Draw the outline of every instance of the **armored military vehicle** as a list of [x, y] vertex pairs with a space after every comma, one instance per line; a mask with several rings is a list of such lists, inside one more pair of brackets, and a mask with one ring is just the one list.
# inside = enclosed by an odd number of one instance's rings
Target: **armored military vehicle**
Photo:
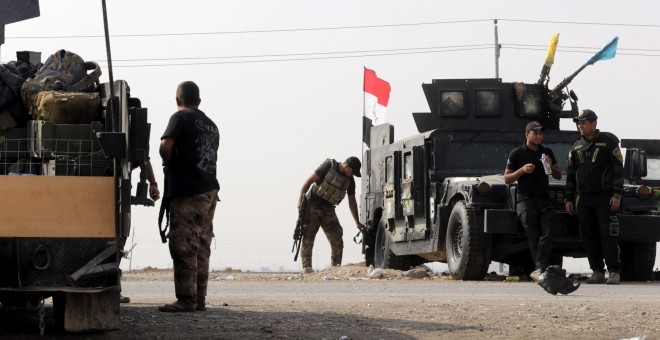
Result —
[[113, 329], [119, 326], [120, 271], [119, 266], [126, 239], [129, 235], [131, 202], [145, 204], [146, 190], [142, 189], [141, 201], [131, 195], [131, 163], [146, 160], [148, 147], [149, 127], [146, 108], [141, 108], [138, 99], [130, 97], [127, 82], [116, 80], [114, 97], [108, 84], [102, 84], [100, 89], [103, 119], [89, 124], [58, 124], [37, 120], [29, 121], [27, 127], [0, 131], [0, 186], [3, 198], [0, 208], [0, 302], [4, 308], [43, 306], [43, 300], [52, 297], [56, 315], [61, 326], [70, 331]]
[[[510, 150], [524, 143], [524, 127], [531, 121], [539, 121], [545, 128], [544, 145], [553, 149], [561, 169], [566, 170], [569, 147], [579, 136], [577, 131], [560, 131], [560, 119], [576, 117], [578, 113], [577, 97], [574, 92], [564, 93], [566, 81], [551, 90], [543, 83], [510, 83], [497, 79], [436, 79], [422, 86], [431, 112], [412, 114], [419, 134], [395, 141], [393, 125], [387, 124], [371, 127], [363, 162], [364, 166], [359, 217], [368, 227], [363, 248], [367, 262], [381, 268], [407, 269], [413, 265], [433, 261], [446, 262], [453, 278], [467, 280], [482, 280], [492, 260], [508, 264], [512, 273], [529, 274], [534, 268], [523, 228], [517, 220], [515, 210], [516, 184], [506, 185], [502, 176]], [[617, 214], [620, 227], [622, 278], [629, 280], [652, 279], [656, 250], [656, 242], [660, 241], [660, 217], [652, 188], [643, 179], [647, 172], [647, 152], [657, 152], [660, 141], [631, 142], [623, 140], [622, 145], [627, 148], [625, 164], [627, 182], [621, 207]], [[579, 235], [577, 218], [564, 212], [565, 180], [550, 179], [550, 194], [556, 208], [556, 224], [560, 231], [554, 246], [554, 264], [561, 264], [562, 257], [586, 257]], [[570, 102], [570, 110], [563, 110], [564, 101]]]
[[[148, 142], [150, 126], [147, 121], [147, 109], [142, 107], [139, 99], [132, 96], [126, 81], [118, 80], [100, 84], [94, 92], [98, 94], [100, 102], [93, 113], [77, 112], [83, 116], [95, 117], [92, 121], [81, 124], [58, 124], [44, 120], [31, 120], [22, 125], [0, 131], [0, 297], [0, 312], [15, 314], [15, 309], [24, 309], [38, 315], [41, 335], [45, 328], [44, 300], [52, 297], [56, 325], [69, 331], [105, 330], [119, 328], [120, 278], [120, 265], [131, 224], [131, 203], [154, 205], [146, 196], [146, 189], [142, 185], [141, 195], [131, 196], [131, 172], [133, 165], [142, 163], [148, 159]], [[25, 58], [23, 62], [40, 63], [40, 53], [21, 53], [17, 59]]]

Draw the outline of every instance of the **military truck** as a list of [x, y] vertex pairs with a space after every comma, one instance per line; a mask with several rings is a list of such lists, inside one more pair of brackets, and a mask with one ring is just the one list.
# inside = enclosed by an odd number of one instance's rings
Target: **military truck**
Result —
[[[142, 107], [139, 99], [131, 95], [128, 84], [122, 80], [113, 81], [110, 73], [111, 82], [99, 84], [94, 92], [100, 96], [100, 104], [94, 108], [94, 112], [76, 112], [82, 116], [95, 117], [92, 121], [82, 124], [57, 124], [44, 120], [32, 120], [9, 129], [0, 130], [0, 262], [0, 313], [15, 315], [18, 309], [38, 314], [40, 332], [43, 336], [45, 325], [44, 300], [52, 298], [56, 327], [71, 331], [105, 330], [119, 328], [120, 278], [120, 265], [131, 224], [131, 204], [154, 205], [148, 198], [145, 183], [138, 184], [138, 195], [131, 197], [131, 170], [135, 165], [146, 164], [150, 126], [147, 120], [147, 109]], [[31, 63], [40, 63], [40, 54], [35, 52], [19, 52], [16, 59]], [[28, 4], [23, 2], [16, 2], [14, 11]]]
[[119, 267], [125, 243], [130, 231], [131, 202], [145, 204], [147, 191], [142, 187], [141, 194], [131, 198], [131, 165], [147, 160], [149, 127], [147, 120], [147, 109], [140, 107], [140, 100], [131, 96], [126, 81], [115, 81], [113, 96], [108, 82], [100, 86], [102, 118], [89, 124], [56, 124], [40, 120], [29, 121], [26, 127], [0, 131], [0, 186], [3, 198], [0, 208], [0, 301], [3, 308], [36, 307], [43, 309], [44, 299], [51, 297], [58, 324], [68, 331], [78, 331], [111, 329], [119, 327], [120, 271]]
[[[452, 277], [465, 280], [483, 280], [491, 261], [508, 264], [512, 274], [529, 274], [534, 268], [524, 231], [515, 214], [516, 184], [506, 185], [502, 176], [510, 150], [524, 143], [524, 128], [531, 121], [538, 121], [545, 127], [544, 144], [553, 149], [561, 169], [566, 170], [569, 147], [579, 136], [578, 132], [560, 130], [560, 119], [576, 117], [578, 113], [577, 97], [574, 92], [565, 93], [563, 85], [550, 90], [545, 83], [508, 83], [498, 79], [436, 79], [422, 86], [431, 112], [412, 113], [419, 134], [395, 141], [393, 125], [383, 124], [372, 127], [368, 139], [368, 149], [364, 152], [360, 218], [369, 230], [364, 236], [363, 251], [368, 263], [381, 268], [407, 269], [411, 266], [432, 261], [446, 262]], [[647, 152], [657, 152], [660, 141], [631, 142], [623, 139], [622, 145], [627, 148], [625, 163], [626, 185], [621, 207], [617, 214], [620, 227], [622, 280], [652, 280], [657, 243], [660, 239], [660, 217], [653, 190], [643, 178], [647, 172]], [[556, 209], [556, 228], [560, 229], [553, 250], [553, 264], [561, 264], [563, 257], [586, 257], [579, 235], [577, 218], [564, 212], [565, 174], [561, 181], [550, 179], [550, 195]], [[563, 110], [564, 101], [570, 102], [570, 110]]]

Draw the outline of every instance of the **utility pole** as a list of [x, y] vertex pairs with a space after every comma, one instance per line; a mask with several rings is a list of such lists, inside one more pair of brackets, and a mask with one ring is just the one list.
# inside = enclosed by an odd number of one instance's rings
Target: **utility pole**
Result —
[[[499, 59], [501, 46], [499, 43], [498, 28], [497, 23], [498, 19], [494, 19], [494, 42], [495, 46], [494, 50], [495, 54], [495, 75], [496, 79], [500, 79], [499, 72]], [[504, 272], [504, 265], [503, 263], [499, 263], [499, 272], [502, 273]]]
[[499, 43], [497, 20], [498, 19], [494, 19], [494, 29], [495, 57], [495, 76], [498, 80], [500, 78], [499, 73], [499, 59], [501, 46]]

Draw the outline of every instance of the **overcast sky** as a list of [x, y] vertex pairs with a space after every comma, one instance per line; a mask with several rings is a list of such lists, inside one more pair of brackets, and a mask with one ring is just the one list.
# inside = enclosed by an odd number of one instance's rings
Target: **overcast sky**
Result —
[[[158, 182], [163, 183], [157, 144], [171, 114], [175, 112], [175, 88], [180, 81], [193, 80], [201, 87], [201, 108], [217, 123], [221, 132], [219, 159], [220, 203], [216, 211], [214, 241], [211, 258], [212, 268], [270, 269], [299, 269], [291, 251], [298, 193], [305, 179], [327, 156], [341, 161], [350, 155], [361, 155], [362, 76], [366, 66], [392, 85], [387, 119], [394, 125], [396, 140], [417, 133], [410, 113], [430, 111], [420, 85], [435, 78], [495, 78], [494, 35], [493, 19], [497, 19], [501, 52], [499, 63], [500, 77], [505, 81], [537, 82], [550, 35], [560, 33], [558, 49], [550, 76], [551, 87], [573, 72], [615, 36], [620, 36], [617, 58], [589, 66], [569, 85], [579, 96], [581, 108], [592, 108], [599, 116], [599, 128], [625, 138], [658, 138], [657, 99], [660, 77], [660, 7], [656, 1], [614, 1], [582, 2], [562, 0], [544, 1], [373, 1], [341, 0], [237, 1], [111, 0], [107, 2], [115, 79], [124, 79], [149, 111], [151, 130], [151, 152]], [[0, 61], [15, 60], [16, 50], [41, 51], [43, 60], [59, 49], [67, 49], [103, 65], [103, 82], [108, 80], [101, 0], [41, 1], [41, 17], [6, 26], [6, 43], [0, 47]], [[161, 244], [156, 227], [157, 208], [133, 207], [133, 222], [135, 233], [132, 267], [172, 267], [166, 244]], [[360, 247], [351, 241], [356, 231], [346, 201], [336, 209], [344, 230], [344, 264], [362, 261]], [[318, 269], [330, 265], [329, 243], [320, 231], [314, 250], [314, 267]], [[583, 259], [570, 262], [569, 269], [588, 271], [587, 261]], [[561, 126], [572, 130], [570, 122]]]

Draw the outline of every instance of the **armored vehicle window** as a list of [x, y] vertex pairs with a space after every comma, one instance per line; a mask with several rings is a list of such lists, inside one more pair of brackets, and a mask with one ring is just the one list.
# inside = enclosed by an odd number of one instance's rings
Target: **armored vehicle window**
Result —
[[655, 158], [659, 156], [653, 156], [649, 155], [647, 159], [647, 175], [644, 179], [655, 180], [660, 180], [660, 159]]
[[481, 170], [496, 173], [505, 165], [509, 153], [518, 143], [451, 143], [447, 145], [444, 163], [446, 169], [468, 169]]
[[523, 112], [521, 112], [521, 116], [536, 116], [541, 115], [542, 111], [541, 106], [541, 94], [533, 92], [528, 92], [525, 96], [523, 103]]
[[568, 165], [567, 163], [568, 153], [570, 149], [571, 145], [567, 143], [544, 143], [544, 146], [551, 148], [554, 154], [557, 161], [557, 164], [563, 172], [567, 172], [566, 171]]
[[391, 183], [393, 182], [394, 174], [393, 160], [392, 156], [390, 156], [386, 158], [385, 165], [385, 183]]
[[476, 110], [475, 114], [478, 116], [497, 116], [501, 115], [500, 98], [500, 92], [496, 90], [480, 90], [476, 92]]
[[409, 152], [404, 155], [404, 179], [412, 179], [413, 175], [413, 159], [412, 154]]
[[441, 101], [439, 106], [440, 108], [439, 113], [443, 116], [466, 116], [464, 101], [464, 93], [457, 91], [450, 92], [441, 92]]

